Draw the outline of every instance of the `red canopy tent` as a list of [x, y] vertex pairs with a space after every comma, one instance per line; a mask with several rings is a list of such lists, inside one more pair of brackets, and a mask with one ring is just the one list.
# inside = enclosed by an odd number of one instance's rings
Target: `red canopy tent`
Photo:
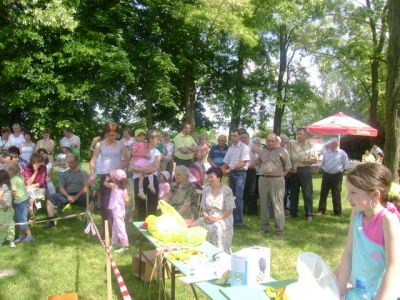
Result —
[[327, 118], [321, 120], [306, 127], [307, 131], [311, 133], [318, 134], [326, 135], [331, 134], [339, 134], [339, 136], [344, 134], [375, 137], [378, 133], [378, 130], [347, 115], [341, 112]]

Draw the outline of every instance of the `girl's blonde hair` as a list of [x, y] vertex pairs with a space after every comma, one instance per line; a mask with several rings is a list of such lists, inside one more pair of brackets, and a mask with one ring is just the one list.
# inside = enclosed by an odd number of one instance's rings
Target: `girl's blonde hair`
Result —
[[355, 168], [349, 171], [347, 178], [348, 182], [354, 186], [358, 188], [367, 192], [372, 192], [376, 190], [380, 190], [381, 195], [380, 203], [384, 204], [389, 201], [388, 197], [388, 193], [391, 185], [392, 180], [392, 176], [390, 171], [386, 167], [381, 164], [373, 163], [365, 163], [355, 167]]
[[7, 164], [5, 168], [8, 173], [10, 173], [10, 172], [14, 174], [14, 175], [18, 175], [20, 172], [20, 166], [19, 168], [18, 164], [14, 163], [11, 163]]

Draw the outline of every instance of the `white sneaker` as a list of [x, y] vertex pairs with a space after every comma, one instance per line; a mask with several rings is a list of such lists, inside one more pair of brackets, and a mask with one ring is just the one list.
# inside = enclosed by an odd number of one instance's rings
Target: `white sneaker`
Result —
[[114, 252], [119, 254], [124, 252], [129, 250], [127, 249], [129, 248], [123, 247], [119, 249], [114, 251]]
[[12, 248], [16, 248], [16, 245], [14, 241], [10, 241], [9, 245], [11, 249]]

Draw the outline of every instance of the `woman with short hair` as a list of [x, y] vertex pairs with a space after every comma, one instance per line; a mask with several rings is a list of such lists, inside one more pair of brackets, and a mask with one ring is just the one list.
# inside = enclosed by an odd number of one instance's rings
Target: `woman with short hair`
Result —
[[[150, 214], [155, 214], [157, 209], [158, 203], [159, 184], [158, 175], [158, 170], [160, 165], [161, 157], [161, 153], [156, 148], [160, 141], [160, 135], [159, 131], [155, 129], [152, 129], [147, 132], [148, 148], [148, 152], [150, 165], [147, 167], [141, 167], [133, 165], [132, 169], [133, 171], [135, 203], [137, 213], [139, 220], [143, 220]], [[139, 181], [141, 174], [144, 174], [143, 187], [143, 192], [146, 196], [147, 200], [146, 199], [142, 199], [138, 196], [139, 192]], [[153, 191], [149, 189], [149, 180], [147, 176], [150, 173], [153, 177], [153, 181], [154, 189]]]
[[222, 184], [221, 181], [223, 174], [222, 170], [217, 167], [211, 167], [206, 173], [210, 184], [204, 187], [200, 205], [202, 212], [202, 217], [196, 220], [195, 224], [203, 227], [208, 231], [207, 240], [212, 244], [228, 253], [230, 253], [233, 235], [233, 217], [232, 213], [235, 206], [234, 196], [231, 189], [227, 186]]
[[190, 175], [189, 169], [183, 165], [178, 165], [175, 170], [175, 182], [172, 182], [168, 198], [169, 203], [176, 209], [183, 218], [188, 219], [196, 219], [198, 216], [199, 207], [198, 202], [199, 196], [196, 192], [196, 189], [193, 183], [191, 183], [189, 179]]

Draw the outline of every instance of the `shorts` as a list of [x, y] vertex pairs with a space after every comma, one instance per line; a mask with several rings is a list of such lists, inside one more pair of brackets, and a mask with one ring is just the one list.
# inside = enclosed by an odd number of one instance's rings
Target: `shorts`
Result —
[[[16, 203], [15, 206], [15, 222], [18, 223], [27, 223], [28, 221], [28, 213], [29, 205], [29, 201], [28, 199], [24, 201], [19, 203]], [[29, 225], [27, 224], [23, 224], [25, 225], [19, 225], [17, 228], [20, 230], [25, 230], [29, 229]]]

